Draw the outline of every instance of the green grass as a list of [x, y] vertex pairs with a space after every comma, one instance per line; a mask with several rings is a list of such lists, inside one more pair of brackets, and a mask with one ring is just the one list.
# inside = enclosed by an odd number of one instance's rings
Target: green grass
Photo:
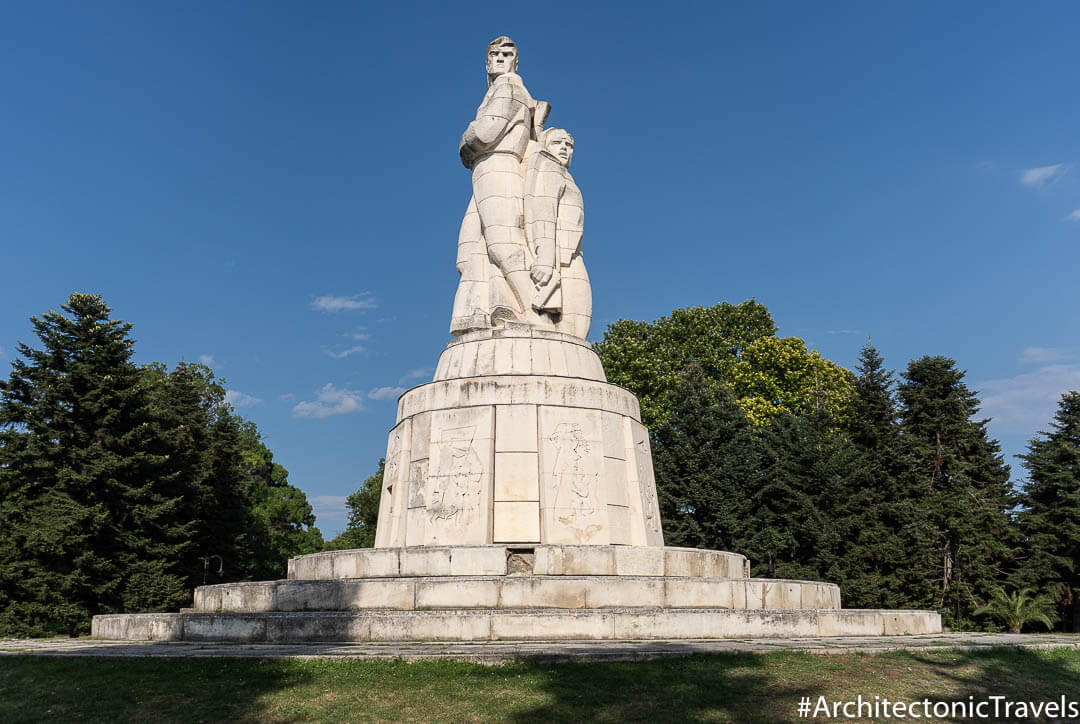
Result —
[[783, 721], [795, 719], [799, 697], [823, 695], [834, 701], [878, 696], [904, 700], [964, 700], [992, 695], [1029, 700], [1080, 700], [1080, 650], [1039, 651], [1002, 648], [976, 652], [943, 651], [819, 656], [797, 652], [719, 655], [629, 663], [549, 664], [527, 663], [487, 666], [448, 661], [375, 661], [328, 659], [307, 660], [0, 657], [0, 722], [57, 721], [117, 722], [306, 721], [672, 721]]

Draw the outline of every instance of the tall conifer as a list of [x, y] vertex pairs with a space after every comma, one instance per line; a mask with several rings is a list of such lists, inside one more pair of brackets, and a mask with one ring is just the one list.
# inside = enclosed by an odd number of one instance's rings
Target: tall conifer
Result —
[[749, 488], [757, 467], [757, 452], [750, 421], [727, 388], [707, 378], [700, 367], [692, 363], [684, 373], [675, 395], [675, 407], [667, 420], [653, 432], [653, 458], [666, 545], [738, 551], [744, 540]]
[[911, 488], [928, 490], [920, 510], [929, 525], [927, 543], [937, 564], [934, 576], [937, 590], [933, 600], [925, 604], [937, 606], [954, 626], [969, 625], [975, 609], [990, 599], [994, 591], [1014, 563], [1016, 540], [1009, 516], [1014, 503], [1009, 484], [1009, 468], [1004, 462], [997, 442], [989, 438], [985, 421], [972, 420], [979, 408], [977, 397], [963, 382], [964, 372], [956, 369], [954, 360], [939, 356], [927, 356], [910, 362], [900, 389], [903, 441]]
[[31, 634], [50, 632], [76, 634], [87, 630], [91, 614], [125, 610], [161, 610], [177, 604], [184, 596], [177, 566], [191, 528], [178, 513], [179, 495], [165, 463], [168, 446], [153, 415], [139, 369], [131, 362], [130, 324], [109, 319], [110, 310], [98, 296], [75, 293], [61, 309], [30, 319], [43, 348], [21, 345], [9, 379], [0, 383], [0, 525], [4, 527], [0, 558], [0, 624], [9, 631]]
[[1080, 391], [1071, 391], [1062, 395], [1049, 432], [1043, 432], [1029, 442], [1027, 454], [1020, 456], [1028, 473], [1020, 500], [1025, 509], [1019, 514], [1019, 523], [1024, 538], [1027, 557], [1019, 567], [1016, 576], [1022, 586], [1033, 586], [1045, 592], [1055, 591], [1064, 618], [1073, 631], [1080, 631], [1080, 501]]

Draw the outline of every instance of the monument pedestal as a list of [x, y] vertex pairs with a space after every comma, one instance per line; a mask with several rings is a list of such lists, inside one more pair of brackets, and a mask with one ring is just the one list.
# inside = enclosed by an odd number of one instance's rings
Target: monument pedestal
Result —
[[600, 361], [588, 344], [571, 336], [527, 328], [473, 332], [451, 342], [443, 352], [433, 382], [411, 389], [399, 398], [397, 422], [389, 437], [375, 547], [481, 545], [492, 543], [661, 546], [662, 536], [647, 430], [641, 423], [638, 403], [632, 392], [605, 382]]
[[330, 552], [297, 557], [289, 561], [289, 580], [211, 585], [197, 588], [194, 609], [177, 614], [139, 614], [95, 616], [92, 635], [111, 639], [255, 642], [560, 640], [589, 640], [902, 635], [940, 632], [940, 616], [932, 611], [841, 610], [839, 588], [833, 584], [805, 581], [748, 578], [746, 557], [733, 553], [664, 547], [544, 545], [529, 549], [503, 546], [474, 546], [368, 549]]

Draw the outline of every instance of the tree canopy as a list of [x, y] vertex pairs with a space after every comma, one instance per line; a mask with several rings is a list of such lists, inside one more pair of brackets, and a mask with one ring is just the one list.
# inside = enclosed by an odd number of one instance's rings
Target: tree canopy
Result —
[[79, 634], [88, 631], [90, 616], [101, 613], [170, 610], [190, 599], [192, 588], [204, 582], [283, 576], [287, 556], [320, 550], [322, 541], [303, 492], [287, 483], [287, 474], [262, 442], [254, 424], [234, 415], [210, 369], [181, 363], [172, 372], [157, 364], [141, 368], [134, 363], [130, 324], [110, 318], [111, 311], [99, 296], [75, 293], [62, 308], [31, 319], [40, 348], [21, 343], [8, 380], [0, 380], [0, 616], [1, 635]]

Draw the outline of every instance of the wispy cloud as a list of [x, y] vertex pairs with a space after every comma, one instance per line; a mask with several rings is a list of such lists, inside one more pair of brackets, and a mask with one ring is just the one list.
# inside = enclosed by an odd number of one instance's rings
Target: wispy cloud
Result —
[[399, 379], [399, 383], [405, 383], [412, 380], [424, 378], [431, 374], [431, 367], [422, 367], [410, 371], [405, 374]]
[[1062, 349], [1043, 347], [1027, 347], [1021, 354], [1020, 361], [1024, 363], [1041, 363], [1058, 361], [1066, 357], [1066, 353]]
[[367, 349], [361, 345], [356, 345], [352, 347], [341, 351], [335, 352], [327, 350], [326, 352], [331, 358], [338, 359], [342, 359], [351, 355], [364, 352]]
[[320, 495], [307, 498], [316, 517], [320, 521], [332, 520], [337, 521], [345, 521], [348, 517], [348, 512], [346, 504], [347, 496]]
[[362, 401], [362, 393], [345, 389], [338, 389], [331, 383], [327, 383], [318, 392], [315, 401], [302, 401], [295, 405], [291, 414], [296, 418], [319, 419], [337, 415], [357, 413], [365, 410]]
[[235, 408], [241, 408], [253, 406], [261, 402], [261, 399], [255, 397], [236, 390], [227, 390], [225, 394], [225, 402], [231, 405]]
[[349, 296], [342, 296], [326, 295], [318, 297], [312, 301], [311, 308], [315, 310], [330, 313], [335, 313], [343, 311], [364, 310], [373, 309], [377, 307], [375, 299], [369, 291]]
[[376, 400], [385, 400], [396, 399], [407, 390], [402, 387], [388, 386], [373, 388], [368, 394], [368, 398]]
[[295, 394], [290, 392], [288, 393], [284, 393], [279, 396], [280, 400], [287, 401], [295, 399]]
[[355, 341], [361, 342], [370, 340], [370, 335], [365, 331], [366, 327], [359, 327], [352, 332], [346, 334], [347, 337]]
[[214, 356], [209, 354], [204, 354], [199, 356], [199, 363], [208, 367], [213, 367], [216, 363]]
[[851, 335], [862, 334], [862, 330], [852, 329], [838, 329], [834, 330], [828, 330], [826, 334], [835, 335]]
[[1035, 187], [1040, 187], [1060, 179], [1067, 172], [1068, 168], [1066, 164], [1062, 163], [1051, 165], [1026, 169], [1021, 172], [1020, 179], [1021, 183]]
[[4, 347], [2, 346], [0, 346], [0, 357], [5, 356], [6, 353]]
[[1038, 430], [1047, 428], [1062, 394], [1067, 391], [1080, 389], [1080, 365], [1070, 364], [1056, 364], [1042, 367], [1034, 371], [1009, 378], [984, 381], [975, 386], [981, 391], [982, 415], [993, 418], [995, 431], [999, 434], [1017, 434], [1032, 435]]
[[1067, 218], [1074, 221], [1080, 221], [1080, 209], [1076, 209], [1069, 214]]

